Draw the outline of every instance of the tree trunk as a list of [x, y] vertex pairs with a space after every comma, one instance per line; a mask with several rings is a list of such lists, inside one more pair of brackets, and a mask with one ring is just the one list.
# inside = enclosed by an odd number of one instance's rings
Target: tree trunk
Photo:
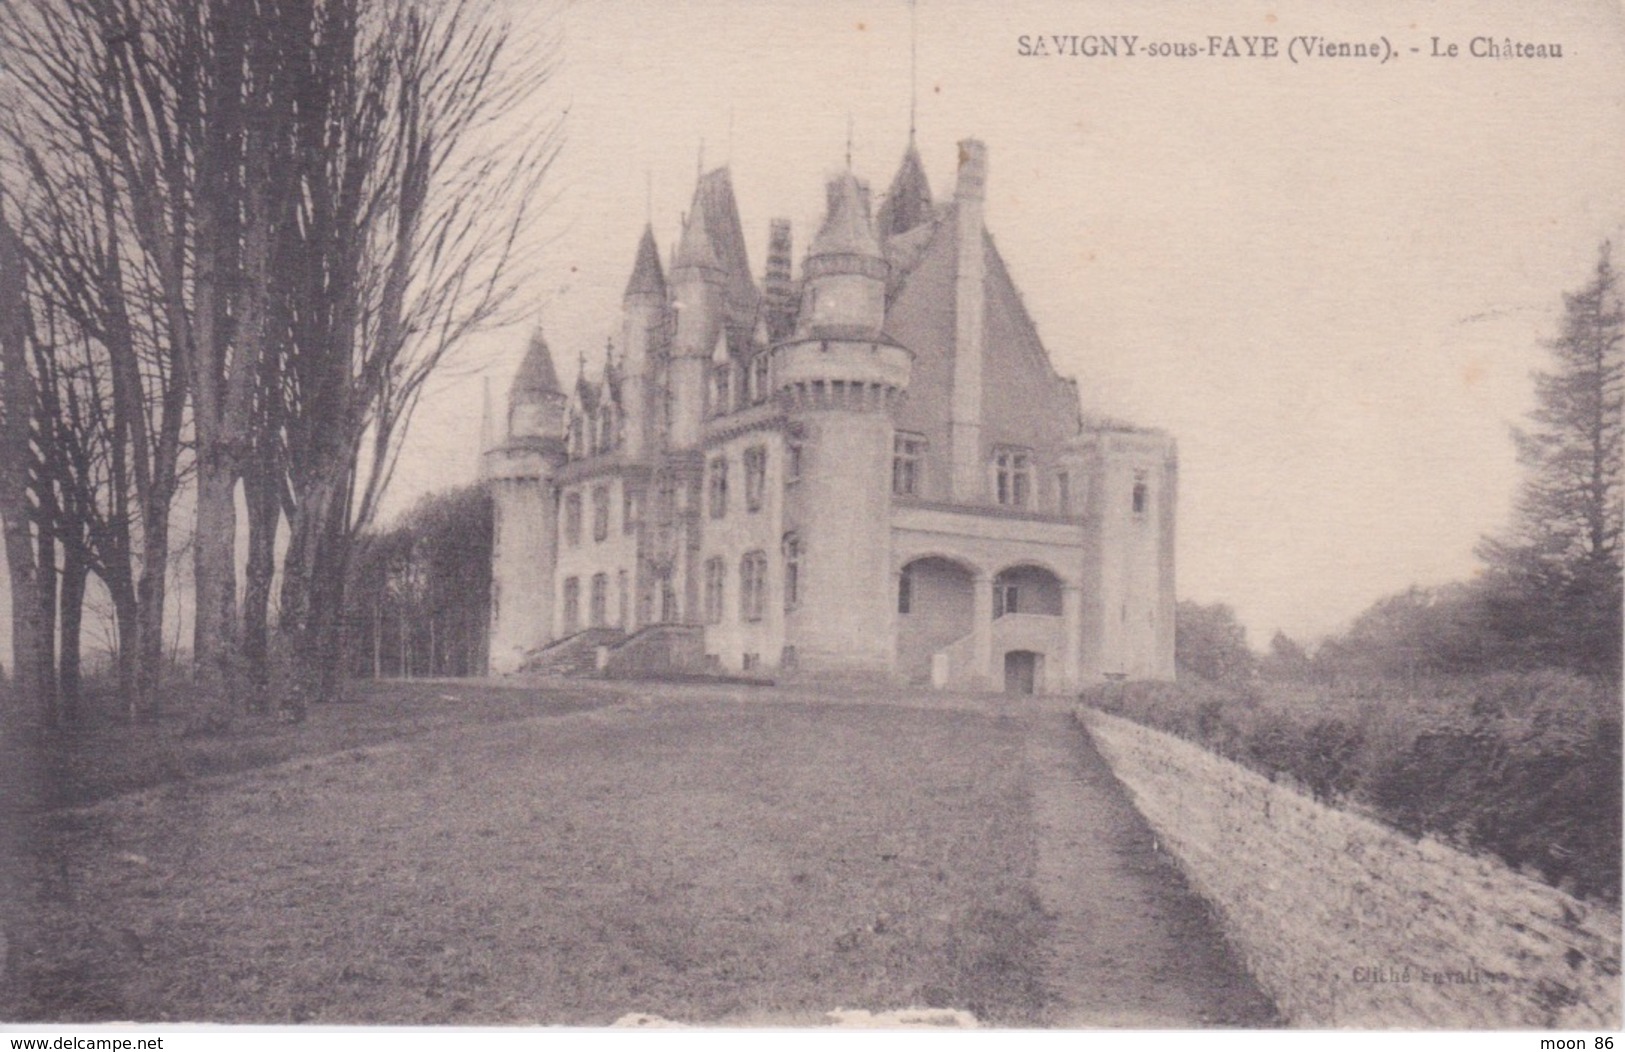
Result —
[[243, 631], [242, 650], [251, 710], [263, 713], [269, 710], [272, 676], [269, 639], [269, 605], [275, 568], [275, 545], [280, 513], [280, 496], [276, 476], [268, 469], [260, 467], [245, 476], [248, 523], [248, 547], [243, 609]]
[[195, 620], [193, 666], [203, 706], [202, 718], [213, 724], [229, 720], [234, 693], [239, 688], [235, 569], [235, 474], [218, 451], [205, 451], [199, 456], [196, 492], [196, 535], [194, 539]]
[[40, 622], [41, 604], [37, 554], [30, 517], [29, 470], [33, 460], [32, 435], [36, 406], [36, 394], [30, 367], [30, 324], [25, 296], [27, 277], [22, 247], [9, 225], [0, 217], [0, 385], [0, 406], [8, 407], [0, 426], [0, 509], [10, 581], [13, 669], [16, 696], [22, 704], [38, 705], [50, 668], [42, 659], [47, 627]]
[[131, 700], [131, 718], [157, 721], [162, 709], [160, 688], [166, 669], [164, 630], [169, 548], [168, 512], [169, 502], [165, 497], [157, 514], [144, 514], [142, 567], [136, 586], [134, 640], [135, 692]]
[[113, 603], [118, 641], [116, 660], [116, 671], [119, 695], [126, 706], [127, 717], [132, 724], [140, 720], [142, 712], [139, 681], [140, 677], [140, 645], [141, 618], [134, 589], [126, 582], [123, 588], [110, 588]]
[[61, 720], [68, 725], [78, 723], [80, 715], [82, 679], [81, 661], [83, 609], [88, 571], [83, 553], [71, 548], [65, 548], [60, 591], [60, 639], [58, 659], [58, 677]]
[[59, 691], [56, 676], [56, 648], [55, 629], [58, 606], [57, 601], [58, 572], [56, 562], [55, 541], [45, 529], [37, 532], [38, 552], [38, 588], [36, 595], [39, 607], [37, 615], [40, 631], [37, 658], [39, 665], [40, 692], [37, 699], [41, 724], [53, 728], [60, 725]]
[[307, 700], [337, 700], [333, 690], [337, 678], [324, 667], [330, 654], [336, 652], [340, 612], [330, 609], [335, 594], [342, 601], [342, 566], [332, 565], [330, 534], [335, 531], [334, 519], [340, 507], [342, 480], [330, 476], [304, 480], [290, 528], [290, 543], [284, 556], [279, 629], [287, 637], [296, 689], [291, 704], [300, 712]]

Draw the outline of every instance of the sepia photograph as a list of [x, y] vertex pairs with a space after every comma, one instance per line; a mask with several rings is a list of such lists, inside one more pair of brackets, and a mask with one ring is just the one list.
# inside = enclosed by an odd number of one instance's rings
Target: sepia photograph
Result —
[[[1625, 502], [1625, 10], [1616, 0], [1128, 3], [1124, 0], [0, 0], [0, 1027], [13, 1049], [214, 1047], [250, 1039], [669, 1031], [1163, 1033], [1190, 1044], [1267, 1031], [1520, 1032], [1544, 1048], [1609, 1048], [1621, 1028], [1622, 542]], [[73, 1044], [113, 1032], [147, 1044]]]

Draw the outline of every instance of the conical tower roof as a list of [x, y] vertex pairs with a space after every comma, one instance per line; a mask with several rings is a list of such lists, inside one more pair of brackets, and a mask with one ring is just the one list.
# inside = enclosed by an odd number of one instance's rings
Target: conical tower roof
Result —
[[823, 224], [810, 248], [810, 256], [839, 255], [880, 256], [880, 248], [870, 221], [865, 189], [850, 172], [844, 172], [829, 183], [828, 190], [828, 211]]
[[639, 241], [634, 267], [624, 294], [626, 298], [646, 294], [665, 297], [667, 288], [652, 228], [647, 224]]
[[900, 166], [887, 192], [886, 199], [879, 211], [878, 224], [880, 237], [890, 237], [905, 232], [932, 218], [932, 199], [928, 181], [917, 148], [911, 138]]
[[548, 345], [538, 329], [533, 335], [528, 349], [516, 374], [509, 393], [510, 405], [532, 403], [563, 394]]
[[697, 192], [693, 206], [686, 217], [673, 266], [674, 271], [686, 268], [721, 269], [707, 226], [705, 197]]
[[703, 202], [703, 220], [719, 265], [724, 272], [725, 295], [730, 317], [735, 323], [746, 324], [754, 314], [759, 294], [752, 277], [736, 198], [731, 182], [730, 169], [722, 166], [703, 175], [696, 186], [696, 202]]

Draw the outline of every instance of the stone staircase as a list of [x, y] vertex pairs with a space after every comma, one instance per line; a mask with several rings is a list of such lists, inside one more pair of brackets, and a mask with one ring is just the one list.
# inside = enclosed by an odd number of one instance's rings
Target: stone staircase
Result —
[[597, 673], [597, 649], [602, 646], [614, 647], [627, 639], [626, 633], [616, 628], [590, 628], [556, 641], [528, 654], [519, 671], [530, 674], [560, 676], [587, 676]]

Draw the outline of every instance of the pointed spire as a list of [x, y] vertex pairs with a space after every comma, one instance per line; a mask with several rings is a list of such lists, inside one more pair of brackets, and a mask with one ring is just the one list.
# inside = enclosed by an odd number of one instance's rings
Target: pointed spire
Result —
[[917, 101], [917, 31], [916, 0], [910, 0], [909, 6], [910, 10], [911, 59], [910, 74], [909, 149], [913, 150], [916, 135]]
[[673, 266], [674, 271], [685, 268], [721, 269], [707, 227], [704, 196], [697, 192], [691, 209], [686, 217]]
[[534, 334], [510, 389], [509, 398], [511, 405], [535, 403], [563, 393], [557, 375], [550, 350], [539, 327]]
[[877, 218], [878, 233], [883, 237], [892, 237], [910, 230], [931, 218], [932, 212], [932, 196], [922, 162], [911, 135], [910, 141], [898, 170], [889, 188]]
[[647, 224], [639, 242], [634, 267], [623, 297], [629, 299], [636, 295], [645, 294], [665, 297], [667, 287], [651, 225]]

